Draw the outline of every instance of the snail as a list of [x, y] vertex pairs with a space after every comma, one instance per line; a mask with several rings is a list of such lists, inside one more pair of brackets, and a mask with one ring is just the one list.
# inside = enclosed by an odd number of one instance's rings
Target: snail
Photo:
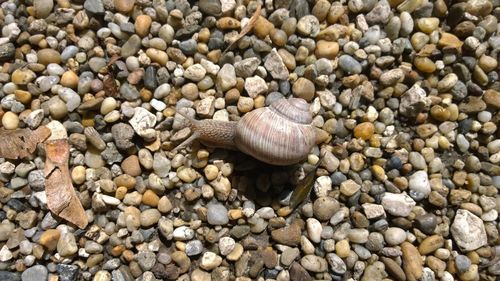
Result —
[[295, 98], [281, 99], [274, 102], [268, 107], [259, 108], [246, 114], [238, 121], [196, 120], [182, 112], [177, 112], [190, 121], [190, 127], [193, 132], [191, 136], [175, 148], [174, 151], [187, 145], [197, 138], [207, 146], [238, 150], [263, 162], [273, 165], [285, 166], [298, 163], [306, 157], [316, 143], [316, 130], [312, 124], [312, 115], [309, 111], [309, 104], [303, 99]]

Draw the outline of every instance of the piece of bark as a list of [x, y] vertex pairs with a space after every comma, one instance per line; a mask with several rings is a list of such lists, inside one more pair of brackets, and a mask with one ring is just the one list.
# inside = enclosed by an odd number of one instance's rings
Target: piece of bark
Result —
[[258, 18], [259, 18], [261, 11], [261, 5], [259, 5], [252, 16], [247, 25], [242, 29], [238, 35], [236, 40], [235, 40], [224, 50], [223, 54], [224, 54], [233, 46], [244, 36], [252, 30], [256, 23]]
[[24, 158], [32, 155], [36, 148], [37, 144], [42, 142], [50, 136], [51, 132], [48, 128], [44, 126], [39, 126], [36, 130], [24, 129], [8, 130], [0, 129], [0, 157], [11, 159], [15, 159]]
[[50, 140], [45, 142], [46, 157], [44, 175], [45, 173], [45, 189], [47, 197], [47, 203], [48, 207], [53, 213], [83, 229], [87, 226], [88, 222], [84, 209], [74, 190], [68, 167], [69, 153], [69, 145], [67, 139], [59, 139], [55, 140]]

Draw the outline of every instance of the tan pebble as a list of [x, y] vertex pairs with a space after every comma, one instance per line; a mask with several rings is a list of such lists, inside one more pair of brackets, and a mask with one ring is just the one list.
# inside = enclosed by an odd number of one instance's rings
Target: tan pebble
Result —
[[293, 209], [289, 206], [285, 206], [281, 208], [277, 211], [278, 216], [283, 217], [285, 217], [292, 213], [295, 210]]
[[243, 214], [243, 212], [239, 209], [233, 209], [228, 211], [228, 215], [231, 220], [237, 220], [241, 218], [242, 218]]
[[19, 117], [14, 113], [10, 111], [7, 111], [2, 117], [2, 125], [4, 128], [5, 129], [10, 130], [17, 129], [19, 124]]
[[242, 245], [238, 243], [236, 243], [234, 248], [226, 257], [227, 260], [231, 261], [235, 261], [239, 260], [242, 255], [244, 251], [244, 249]]
[[146, 55], [154, 62], [156, 62], [163, 66], [166, 65], [166, 64], [168, 60], [168, 56], [166, 52], [152, 48], [148, 48], [146, 51]]
[[423, 255], [427, 255], [433, 252], [444, 245], [444, 240], [442, 236], [438, 235], [433, 235], [428, 237], [422, 241], [418, 248], [419, 252]]
[[70, 8], [71, 6], [71, 5], [69, 1], [70, 0], [57, 0], [57, 5], [58, 3], [59, 8]]
[[500, 109], [500, 92], [493, 89], [489, 89], [484, 93], [483, 98], [484, 102], [489, 106], [494, 107], [492, 108]]
[[112, 97], [106, 97], [101, 104], [100, 110], [101, 114], [105, 115], [109, 113], [114, 110], [117, 106], [117, 104], [116, 100]]
[[416, 57], [414, 60], [414, 64], [416, 68], [422, 72], [427, 73], [432, 73], [436, 70], [436, 66], [432, 60], [426, 57]]
[[316, 45], [315, 54], [318, 59], [321, 58], [334, 59], [337, 55], [339, 51], [339, 44], [336, 42], [327, 41], [323, 40], [319, 40]]
[[138, 15], [136, 19], [134, 25], [137, 36], [138, 34], [141, 38], [148, 35], [150, 27], [152, 23], [152, 20], [150, 16], [148, 15]]
[[120, 199], [118, 200], [123, 200], [125, 196], [127, 193], [128, 189], [126, 187], [122, 186], [121, 186], [117, 188], [115, 194], [115, 198]]
[[223, 17], [216, 21], [216, 27], [221, 30], [227, 30], [238, 29], [241, 27], [241, 23], [237, 19], [230, 17]]
[[386, 180], [387, 180], [387, 175], [386, 177], [385, 171], [381, 166], [377, 165], [373, 165], [371, 168], [372, 171], [374, 175], [378, 180], [382, 182]]
[[149, 206], [153, 207], [157, 207], [160, 199], [158, 195], [151, 190], [146, 190], [146, 191], [143, 195], [142, 199], [142, 203]]
[[130, 156], [124, 159], [121, 164], [121, 167], [125, 174], [135, 177], [141, 175], [142, 171], [139, 164], [138, 157], [135, 155], [130, 155]]
[[126, 174], [123, 174], [118, 176], [113, 180], [116, 186], [121, 187], [119, 186], [123, 186], [130, 190], [130, 189], [134, 188], [136, 184], [136, 180], [135, 178], [131, 176]]
[[199, 42], [208, 43], [209, 37], [210, 39], [210, 30], [207, 28], [205, 27], [201, 29], [198, 34], [198, 40]]
[[262, 95], [258, 95], [258, 96], [254, 98], [254, 107], [256, 108], [260, 108], [265, 106], [265, 97]]
[[478, 265], [476, 264], [472, 264], [467, 271], [459, 275], [460, 280], [463, 281], [475, 281], [479, 280]]
[[217, 166], [210, 164], [205, 167], [204, 172], [207, 179], [207, 180], [211, 181], [215, 179], [218, 175], [219, 170], [217, 167]]
[[280, 47], [281, 47], [285, 46], [288, 40], [288, 36], [284, 30], [274, 28], [270, 33], [270, 37], [274, 44]]
[[496, 69], [498, 65], [498, 61], [494, 58], [490, 56], [484, 55], [482, 55], [479, 60], [478, 62], [480, 67], [487, 73]]
[[248, 112], [252, 110], [254, 106], [254, 101], [252, 98], [248, 97], [243, 97], [243, 96], [238, 99], [237, 107], [238, 109], [241, 113], [245, 113]]
[[317, 1], [312, 10], [311, 13], [321, 22], [326, 19], [327, 16], [329, 12], [330, 8], [331, 5], [329, 1], [325, 0], [321, 0]]
[[423, 274], [423, 267], [421, 255], [415, 246], [408, 242], [403, 242], [400, 247], [403, 254], [403, 267], [406, 273], [409, 280], [417, 280], [421, 278]]
[[425, 33], [429, 34], [436, 30], [437, 30], [438, 27], [440, 22], [438, 18], [432, 17], [428, 18], [423, 18], [417, 19], [417, 25], [420, 30]]
[[56, 248], [60, 237], [60, 231], [57, 229], [47, 229], [47, 230], [43, 232], [38, 241], [39, 244], [43, 246], [48, 250], [53, 252]]
[[442, 276], [443, 273], [446, 269], [446, 263], [436, 257], [432, 256], [428, 256], [426, 259], [426, 263], [429, 267], [431, 269], [435, 272], [437, 276]]
[[38, 51], [37, 53], [38, 61], [40, 64], [47, 65], [51, 63], [59, 64], [61, 61], [61, 56], [59, 52], [55, 50], [47, 48], [48, 49], [43, 49]]
[[14, 84], [21, 85], [25, 85], [33, 81], [36, 76], [36, 74], [32, 71], [26, 68], [19, 68], [14, 71], [11, 76], [11, 80]]
[[350, 252], [350, 248], [348, 240], [345, 240], [345, 239], [336, 243], [335, 247], [335, 251], [337, 255], [341, 258], [346, 258], [348, 257]]
[[116, 10], [119, 12], [127, 14], [133, 10], [135, 4], [135, 0], [114, 0], [114, 5]]
[[66, 103], [56, 96], [49, 106], [49, 112], [52, 118], [58, 120], [63, 119], [68, 113], [68, 111]]
[[75, 184], [79, 185], [85, 182], [86, 176], [86, 170], [84, 166], [77, 166], [72, 170], [71, 175], [72, 179]]
[[163, 196], [163, 198], [162, 196], [158, 202], [158, 210], [162, 213], [168, 213], [171, 209], [172, 211], [173, 206], [171, 202], [168, 198], [169, 197]]
[[76, 89], [78, 85], [79, 79], [78, 75], [74, 72], [70, 70], [68, 71], [64, 72], [61, 78], [60, 83], [62, 86], [74, 89]]
[[177, 172], [177, 175], [183, 182], [190, 183], [194, 181], [197, 177], [197, 174], [195, 170], [191, 168], [187, 168], [183, 167]]
[[463, 42], [456, 36], [454, 34], [443, 32], [442, 34], [441, 32], [441, 37], [438, 42], [438, 46], [442, 48], [443, 47], [450, 47], [458, 49], [461, 49]]
[[307, 100], [305, 101], [310, 101], [314, 98], [315, 94], [315, 88], [314, 83], [307, 79], [302, 77], [301, 77], [293, 84], [292, 89], [292, 91], [295, 97], [301, 98]]
[[253, 32], [258, 38], [262, 39], [266, 37], [271, 31], [274, 27], [274, 25], [264, 17], [260, 16], [257, 20], [253, 29]]
[[373, 123], [369, 122], [364, 122], [362, 123], [357, 125], [354, 129], [354, 137], [356, 138], [360, 138], [364, 140], [368, 140], [373, 136], [375, 129]]
[[296, 68], [296, 63], [295, 56], [293, 55], [285, 49], [279, 49], [278, 52], [283, 61], [283, 62], [288, 69], [292, 71]]
[[431, 111], [431, 116], [435, 119], [439, 121], [446, 121], [448, 120], [450, 116], [450, 112], [445, 108], [439, 105], [436, 105], [432, 107], [430, 113]]
[[20, 90], [16, 90], [14, 93], [17, 101], [18, 101], [23, 104], [29, 104], [31, 101], [31, 93], [27, 91]]

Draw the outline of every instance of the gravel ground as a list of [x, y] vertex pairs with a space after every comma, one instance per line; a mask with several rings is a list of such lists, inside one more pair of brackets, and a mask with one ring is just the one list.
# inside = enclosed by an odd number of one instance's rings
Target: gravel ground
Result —
[[[500, 0], [265, 0], [152, 0], [25, 0], [0, 1], [0, 150], [4, 155], [14, 148], [6, 145], [8, 137], [21, 129], [49, 129], [52, 136], [21, 159], [0, 158], [0, 281], [59, 281], [250, 280], [390, 280], [497, 281], [500, 274], [499, 206], [500, 170], [500, 88], [498, 59], [500, 51]], [[298, 164], [280, 167], [262, 163], [243, 153], [224, 149], [238, 147], [233, 141], [195, 142], [173, 149], [203, 128], [209, 134], [230, 135], [244, 124], [244, 117], [285, 97], [305, 99], [312, 115], [312, 147]], [[281, 138], [287, 131], [300, 136], [296, 129], [273, 127], [271, 118], [253, 122], [250, 135], [273, 133], [277, 136], [268, 154], [289, 143]], [[48, 150], [53, 139], [69, 145], [68, 159], [56, 166], [57, 176], [50, 172], [51, 156], [64, 157]], [[72, 219], [78, 212], [56, 211], [51, 203], [81, 210], [79, 223]], [[193, 120], [216, 120], [220, 126], [212, 127]], [[64, 194], [73, 194], [76, 204], [65, 205]], [[289, 150], [307, 147], [305, 142], [292, 143]]]

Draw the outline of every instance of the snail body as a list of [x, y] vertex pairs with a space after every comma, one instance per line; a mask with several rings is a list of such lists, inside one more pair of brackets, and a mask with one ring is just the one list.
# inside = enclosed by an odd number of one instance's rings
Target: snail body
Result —
[[309, 110], [309, 105], [305, 100], [297, 98], [277, 100], [268, 107], [259, 108], [246, 114], [238, 121], [195, 120], [181, 113], [185, 117], [190, 120], [193, 133], [188, 139], [178, 146], [178, 148], [186, 145], [196, 139], [209, 146], [239, 150], [265, 163], [282, 166], [298, 163], [306, 157], [316, 142], [316, 136], [315, 129], [312, 125], [312, 116]]

